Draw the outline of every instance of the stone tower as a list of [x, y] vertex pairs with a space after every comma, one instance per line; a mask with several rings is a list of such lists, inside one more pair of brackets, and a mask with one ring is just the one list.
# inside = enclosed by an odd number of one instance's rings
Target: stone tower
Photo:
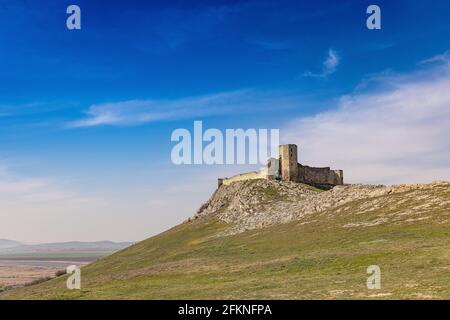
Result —
[[285, 181], [294, 181], [294, 182], [298, 180], [298, 171], [297, 150], [297, 146], [294, 144], [287, 144], [285, 145], [280, 145], [279, 147], [280, 165], [281, 179]]

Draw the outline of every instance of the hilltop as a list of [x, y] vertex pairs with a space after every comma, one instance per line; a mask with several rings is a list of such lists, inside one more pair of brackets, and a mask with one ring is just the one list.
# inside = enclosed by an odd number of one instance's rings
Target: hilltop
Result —
[[[388, 207], [393, 213], [388, 217], [381, 217], [376, 221], [372, 221], [368, 225], [375, 225], [384, 222], [395, 222], [397, 215], [408, 216], [413, 220], [419, 214], [421, 219], [425, 219], [424, 214], [434, 207], [430, 204], [440, 200], [439, 195], [433, 196], [430, 190], [445, 190], [448, 186], [448, 182], [435, 182], [431, 184], [399, 185], [392, 186], [376, 185], [341, 185], [327, 191], [315, 188], [308, 185], [288, 181], [258, 180], [251, 180], [220, 187], [207, 202], [201, 206], [194, 218], [195, 219], [205, 216], [216, 216], [221, 220], [228, 223], [232, 226], [226, 234], [234, 234], [248, 230], [257, 229], [276, 224], [285, 223], [296, 220], [309, 221], [314, 218], [314, 214], [335, 209], [334, 213], [339, 213], [346, 208], [342, 205], [359, 200], [364, 199], [365, 201], [358, 204], [353, 203], [352, 209], [360, 213], [372, 211], [383, 206]], [[421, 202], [431, 203], [402, 210], [404, 203], [417, 200]], [[369, 222], [354, 222], [355, 226], [359, 224], [363, 226]], [[401, 200], [393, 195], [401, 195]], [[390, 194], [392, 197], [382, 197]]]
[[[262, 180], [253, 180], [233, 183], [219, 188], [191, 219], [169, 230], [95, 262], [82, 269], [82, 289], [78, 291], [65, 290], [66, 275], [34, 286], [8, 291], [0, 295], [1, 299], [21, 298], [42, 299], [174, 299], [179, 298], [192, 299], [241, 298], [245, 299], [374, 298], [408, 298], [435, 299], [450, 298], [450, 182], [436, 182], [429, 184], [386, 186], [344, 185], [325, 191], [304, 184]], [[382, 290], [368, 290], [366, 268], [370, 265], [379, 265], [382, 272]]]

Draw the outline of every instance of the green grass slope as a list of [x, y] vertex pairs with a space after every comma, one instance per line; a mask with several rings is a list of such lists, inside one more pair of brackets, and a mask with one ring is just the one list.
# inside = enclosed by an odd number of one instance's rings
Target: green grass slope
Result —
[[[82, 290], [68, 290], [65, 286], [67, 275], [33, 286], [8, 291], [0, 295], [0, 299], [238, 299], [367, 299], [450, 299], [450, 186], [438, 189], [425, 191], [424, 197], [406, 201], [409, 192], [382, 196], [378, 203], [390, 205], [379, 205], [367, 210], [367, 201], [359, 200], [301, 220], [225, 237], [215, 236], [229, 226], [211, 217], [182, 224], [170, 230], [100, 260], [82, 269]], [[368, 290], [366, 286], [367, 277], [366, 270], [369, 265], [378, 265], [381, 269], [381, 290]], [[420, 210], [425, 205], [427, 214], [406, 214]], [[440, 201], [429, 201], [423, 200], [437, 195]]]

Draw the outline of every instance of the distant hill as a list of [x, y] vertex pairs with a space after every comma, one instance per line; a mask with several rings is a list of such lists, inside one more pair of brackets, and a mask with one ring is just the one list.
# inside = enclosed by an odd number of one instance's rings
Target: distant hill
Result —
[[[53, 243], [29, 245], [22, 244], [14, 241], [5, 240], [5, 246], [0, 247], [0, 255], [5, 254], [39, 253], [48, 253], [59, 252], [63, 253], [74, 252], [114, 252], [130, 246], [133, 243], [125, 242], [117, 243], [109, 241], [89, 242], [69, 242]], [[10, 245], [6, 245], [9, 241]]]
[[[305, 185], [273, 181], [246, 181], [220, 187], [192, 219], [158, 235], [83, 267], [81, 290], [66, 290], [67, 275], [33, 286], [11, 290], [0, 294], [1, 299], [283, 299], [450, 299], [450, 181], [419, 185], [379, 186], [344, 185], [325, 192]], [[367, 267], [377, 265], [381, 270], [381, 290], [367, 289]]]
[[5, 249], [16, 247], [22, 245], [22, 243], [16, 241], [5, 239], [0, 239], [0, 250]]

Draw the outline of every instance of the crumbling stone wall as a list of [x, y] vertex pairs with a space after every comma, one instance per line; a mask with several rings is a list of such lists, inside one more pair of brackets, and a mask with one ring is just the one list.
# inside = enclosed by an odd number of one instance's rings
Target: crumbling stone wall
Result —
[[343, 170], [332, 170], [328, 167], [320, 168], [305, 166], [298, 164], [298, 178], [297, 182], [300, 182], [319, 186], [322, 185], [326, 186], [327, 185], [343, 185]]

